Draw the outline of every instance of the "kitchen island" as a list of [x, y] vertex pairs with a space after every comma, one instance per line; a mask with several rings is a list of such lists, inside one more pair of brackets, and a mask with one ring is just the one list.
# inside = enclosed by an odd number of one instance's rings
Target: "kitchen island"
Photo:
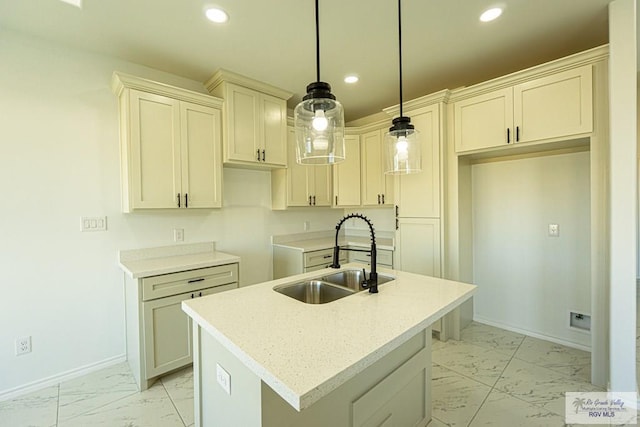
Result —
[[[380, 286], [378, 295], [362, 291], [326, 304], [305, 304], [273, 290], [276, 286], [307, 280], [338, 271], [327, 269], [280, 279], [182, 303], [183, 309], [193, 320], [195, 411], [196, 426], [308, 426], [413, 425], [427, 425], [431, 417], [430, 383], [431, 373], [431, 324], [472, 296], [476, 286], [463, 283], [380, 268], [379, 272], [396, 278]], [[349, 264], [340, 269], [361, 269], [363, 265]]]

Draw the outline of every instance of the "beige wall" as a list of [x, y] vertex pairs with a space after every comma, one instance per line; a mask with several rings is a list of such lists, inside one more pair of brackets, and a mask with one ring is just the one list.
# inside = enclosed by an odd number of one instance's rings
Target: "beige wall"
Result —
[[[474, 319], [512, 328], [585, 347], [590, 347], [590, 335], [569, 328], [569, 310], [590, 314], [590, 210], [589, 151], [575, 153], [550, 155], [477, 164], [472, 167], [472, 194], [474, 282], [479, 288], [474, 300]], [[552, 223], [560, 226], [560, 237], [549, 237], [548, 225]]]

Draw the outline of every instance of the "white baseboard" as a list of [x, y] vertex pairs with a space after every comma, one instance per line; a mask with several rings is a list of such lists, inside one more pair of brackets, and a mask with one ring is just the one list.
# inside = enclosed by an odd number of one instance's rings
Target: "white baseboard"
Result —
[[528, 336], [552, 342], [558, 344], [577, 349], [589, 352], [591, 352], [591, 347], [568, 341], [558, 338], [541, 334], [507, 325], [484, 318], [475, 314], [473, 321], [503, 329]]
[[120, 355], [64, 372], [14, 388], [5, 390], [0, 390], [0, 402], [12, 399], [33, 392], [88, 374], [117, 364], [126, 361], [126, 354]]

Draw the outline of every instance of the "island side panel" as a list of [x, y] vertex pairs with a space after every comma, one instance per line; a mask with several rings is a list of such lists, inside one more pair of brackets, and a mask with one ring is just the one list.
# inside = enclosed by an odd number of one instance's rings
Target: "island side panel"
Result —
[[[261, 426], [261, 379], [251, 372], [234, 356], [229, 352], [195, 322], [193, 322], [194, 354], [194, 393], [195, 427], [220, 427]], [[230, 395], [217, 382], [216, 372], [218, 364], [230, 375]]]
[[262, 384], [262, 427], [354, 427], [396, 425], [426, 426], [431, 421], [431, 327], [416, 335], [407, 342], [311, 406], [298, 412], [266, 384]]

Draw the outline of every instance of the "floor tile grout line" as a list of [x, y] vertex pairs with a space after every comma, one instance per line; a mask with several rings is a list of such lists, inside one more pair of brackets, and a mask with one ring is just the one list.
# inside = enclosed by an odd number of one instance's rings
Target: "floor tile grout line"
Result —
[[161, 383], [164, 389], [181, 421], [184, 427], [187, 427], [186, 421], [184, 419], [182, 415], [178, 409], [173, 399], [162, 379], [160, 379], [160, 383]]
[[60, 383], [58, 383], [57, 386], [57, 395], [56, 414], [56, 421], [55, 426], [58, 427], [59, 422], [60, 402]]
[[[487, 394], [467, 425], [467, 427], [471, 426], [471, 425], [486, 402], [488, 398], [495, 389], [496, 384], [497, 384], [515, 356], [515, 355], [525, 341], [526, 337], [524, 335], [520, 343], [513, 353], [509, 360], [505, 365], [503, 369], [498, 377]], [[506, 393], [512, 397], [510, 394]]]

